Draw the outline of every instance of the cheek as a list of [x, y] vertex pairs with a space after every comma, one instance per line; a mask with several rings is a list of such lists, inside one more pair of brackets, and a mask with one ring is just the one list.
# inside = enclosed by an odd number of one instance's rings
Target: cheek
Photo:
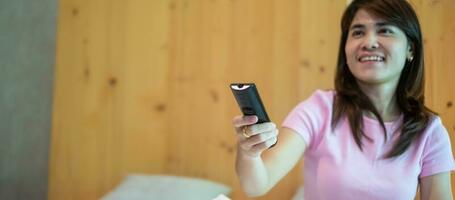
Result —
[[354, 49], [352, 45], [346, 44], [345, 48], [345, 52], [346, 60], [347, 67], [351, 73], [354, 73], [355, 69], [354, 71], [353, 66], [355, 66], [356, 57]]
[[402, 41], [406, 39], [402, 39], [398, 41], [391, 41], [384, 44], [387, 45], [387, 46], [389, 50], [389, 54], [397, 61], [400, 62], [404, 60], [406, 60], [407, 48], [407, 43]]
[[405, 63], [407, 57], [406, 52], [407, 49], [402, 47], [395, 47], [397, 48], [393, 48], [390, 52], [393, 58], [393, 63], [399, 64], [401, 65]]
[[352, 44], [347, 43], [345, 47], [346, 62], [348, 63], [352, 63], [355, 59], [356, 55], [355, 57], [355, 49]]

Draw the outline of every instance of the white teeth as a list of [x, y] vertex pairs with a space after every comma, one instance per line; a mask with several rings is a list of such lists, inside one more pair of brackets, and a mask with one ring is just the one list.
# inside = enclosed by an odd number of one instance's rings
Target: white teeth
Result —
[[384, 61], [384, 58], [379, 56], [364, 56], [366, 57], [361, 57], [359, 60], [363, 62], [364, 61]]

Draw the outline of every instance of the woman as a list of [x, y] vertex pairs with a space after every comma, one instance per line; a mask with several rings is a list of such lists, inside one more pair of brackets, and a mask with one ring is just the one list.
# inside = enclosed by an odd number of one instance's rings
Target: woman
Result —
[[293, 168], [300, 159], [304, 159], [304, 177], [305, 199], [309, 200], [318, 199], [414, 199], [419, 184], [421, 200], [452, 199], [450, 172], [455, 169], [455, 164], [447, 131], [437, 115], [424, 106], [424, 66], [422, 40], [419, 22], [413, 8], [404, 0], [354, 0], [346, 9], [341, 22], [342, 33], [335, 82], [335, 91], [317, 91], [293, 109], [284, 121], [280, 133], [280, 141], [275, 147], [267, 149], [277, 142], [278, 131], [274, 123], [255, 124], [258, 119], [254, 116], [238, 116], [234, 118], [238, 141], [238, 148], [236, 170], [244, 191], [250, 196], [260, 196], [268, 191]]

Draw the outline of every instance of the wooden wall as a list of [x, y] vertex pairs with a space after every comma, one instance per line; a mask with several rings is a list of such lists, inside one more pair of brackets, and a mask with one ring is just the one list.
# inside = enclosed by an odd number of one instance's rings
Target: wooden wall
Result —
[[[240, 188], [234, 172], [235, 140], [231, 120], [239, 111], [227, 85], [231, 82], [256, 82], [272, 119], [279, 125], [291, 108], [318, 88], [331, 88], [339, 41], [339, 21], [347, 1], [335, 0], [168, 0], [60, 0], [59, 9], [58, 37], [51, 151], [49, 199], [97, 199], [117, 185], [128, 173], [171, 174], [205, 178], [224, 183], [233, 188], [232, 199], [246, 199]], [[449, 88], [454, 87], [455, 41], [455, 0], [412, 0], [421, 19], [425, 36], [427, 67], [427, 91], [428, 105], [440, 113], [455, 145], [455, 92]], [[265, 197], [259, 199], [289, 199], [301, 180], [298, 166]]]

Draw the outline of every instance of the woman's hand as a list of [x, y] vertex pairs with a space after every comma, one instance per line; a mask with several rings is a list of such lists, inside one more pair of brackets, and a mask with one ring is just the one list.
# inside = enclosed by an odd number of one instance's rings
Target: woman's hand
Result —
[[233, 122], [236, 132], [238, 143], [238, 153], [252, 157], [259, 157], [263, 151], [269, 148], [277, 142], [278, 130], [273, 122], [262, 123], [260, 124], [255, 124], [259, 119], [255, 116], [237, 116], [233, 118]]

